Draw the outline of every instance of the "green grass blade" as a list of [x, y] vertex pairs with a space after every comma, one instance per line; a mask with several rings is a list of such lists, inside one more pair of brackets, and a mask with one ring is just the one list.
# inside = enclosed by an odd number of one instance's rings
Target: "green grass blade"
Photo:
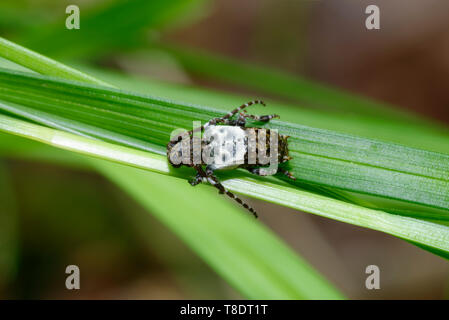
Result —
[[[207, 107], [190, 105], [98, 86], [78, 83], [42, 76], [2, 70], [0, 74], [0, 108], [4, 111], [61, 129], [165, 155], [165, 146], [173, 129], [180, 128], [190, 129], [193, 120], [205, 121], [222, 114], [218, 110]], [[395, 144], [338, 133], [280, 121], [273, 121], [265, 126], [277, 129], [282, 133], [290, 135], [290, 149], [293, 159], [290, 163], [291, 170], [300, 181], [312, 184], [360, 193], [395, 199], [448, 210], [449, 206], [449, 155], [421, 150]]]
[[[449, 227], [447, 226], [418, 219], [396, 215], [351, 204], [287, 186], [283, 186], [260, 179], [245, 177], [240, 177], [224, 180], [224, 185], [230, 190], [243, 195], [251, 196], [271, 202], [347, 223], [384, 232], [417, 244], [426, 249], [446, 257], [449, 252]], [[187, 198], [195, 195], [197, 190], [192, 188], [185, 182], [185, 178], [190, 172], [173, 170], [168, 166], [164, 156], [157, 155], [75, 135], [44, 127], [0, 115], [0, 130], [32, 139], [57, 147], [126, 165], [131, 166], [166, 175], [174, 175], [181, 178], [180, 182], [187, 187], [182, 193]], [[148, 190], [153, 190], [149, 185], [144, 188], [130, 186], [134, 180], [146, 185], [146, 178], [137, 178], [141, 175], [145, 176], [143, 171], [136, 175], [130, 172], [123, 173], [119, 168], [115, 176], [114, 171], [116, 167], [98, 168], [113, 179], [120, 179], [119, 185], [126, 185], [126, 189], [131, 189], [134, 197], [146, 202], [153, 198]], [[147, 206], [162, 205], [160, 201], [155, 201]], [[129, 181], [123, 181], [125, 176], [129, 176]], [[172, 205], [180, 207], [174, 201]], [[170, 215], [174, 215], [172, 207]]]
[[82, 82], [106, 85], [106, 83], [96, 79], [77, 70], [55, 61], [35, 52], [0, 37], [0, 57], [7, 59], [21, 65], [23, 65], [30, 69], [39, 73], [45, 73], [45, 74], [62, 78], [69, 78], [73, 80], [84, 81]]
[[[374, 119], [368, 116], [343, 114], [343, 113], [307, 109], [291, 104], [282, 103], [277, 101], [263, 99], [269, 104], [262, 111], [267, 114], [281, 114], [283, 119], [287, 119], [293, 123], [355, 135], [378, 140], [386, 141], [435, 152], [448, 153], [449, 133], [448, 129], [420, 125], [409, 122], [398, 121], [393, 119]], [[119, 88], [148, 95], [155, 93], [162, 98], [193, 104], [209, 106], [228, 113], [230, 106], [235, 106], [256, 97], [225, 94], [190, 86], [170, 84], [142, 77], [131, 76], [96, 68], [77, 65], [82, 70], [105, 80]]]

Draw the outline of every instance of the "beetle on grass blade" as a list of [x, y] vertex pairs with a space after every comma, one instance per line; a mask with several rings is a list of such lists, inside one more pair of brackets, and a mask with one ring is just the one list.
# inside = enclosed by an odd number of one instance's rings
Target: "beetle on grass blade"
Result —
[[[225, 188], [214, 174], [215, 170], [243, 168], [254, 174], [261, 176], [273, 175], [279, 172], [294, 180], [296, 180], [291, 173], [278, 167], [277, 163], [283, 163], [291, 159], [288, 150], [288, 136], [278, 134], [276, 130], [253, 127], [246, 127], [246, 119], [251, 119], [256, 121], [267, 122], [274, 118], [279, 118], [279, 115], [270, 115], [258, 116], [247, 114], [245, 108], [251, 105], [258, 104], [266, 105], [263, 101], [255, 100], [240, 106], [222, 117], [212, 119], [205, 124], [175, 137], [167, 144], [167, 156], [170, 164], [175, 167], [183, 165], [192, 167], [197, 171], [197, 175], [188, 182], [193, 186], [206, 181], [218, 189], [220, 194], [225, 194], [232, 198], [257, 217], [255, 210]], [[204, 132], [203, 137], [198, 137], [198, 132]], [[238, 113], [237, 119], [231, 118]], [[268, 150], [271, 156], [265, 156]]]

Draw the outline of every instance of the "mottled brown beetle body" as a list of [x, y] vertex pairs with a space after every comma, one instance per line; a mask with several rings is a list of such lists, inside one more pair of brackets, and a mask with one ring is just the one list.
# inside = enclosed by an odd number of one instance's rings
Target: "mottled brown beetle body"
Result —
[[[277, 159], [278, 163], [283, 163], [291, 159], [289, 156], [288, 145], [288, 141], [289, 136], [283, 135], [278, 135], [278, 155]], [[177, 168], [183, 165], [190, 167], [194, 167], [195, 165], [193, 162], [177, 164], [172, 162], [170, 155], [175, 149], [176, 145], [182, 142], [178, 142], [173, 145], [168, 144], [167, 149], [167, 155], [169, 162], [172, 166]], [[238, 166], [238, 168], [243, 168], [247, 169], [256, 166], [264, 166], [267, 164], [260, 163], [258, 158], [256, 156], [256, 163], [249, 164], [248, 159], [248, 151], [246, 151], [244, 158], [244, 163]], [[270, 141], [271, 129], [263, 129], [266, 133], [266, 138], [265, 147], [269, 155], [271, 151], [270, 148]], [[189, 144], [190, 146], [190, 159], [194, 159], [193, 141], [194, 137], [189, 137], [191, 140]], [[254, 130], [256, 136], [257, 138], [260, 128], [241, 128], [245, 131], [249, 131]], [[203, 140], [201, 142], [201, 151], [207, 146], [207, 142]], [[201, 165], [207, 165], [208, 163], [204, 162], [203, 158], [201, 157]], [[256, 145], [258, 142], [256, 139]]]
[[[176, 168], [183, 165], [195, 168], [197, 172], [196, 177], [188, 182], [193, 186], [206, 180], [218, 189], [220, 193], [225, 193], [246, 208], [257, 217], [256, 212], [239, 198], [224, 188], [213, 173], [216, 170], [243, 168], [254, 174], [263, 176], [275, 174], [281, 172], [290, 178], [295, 179], [289, 172], [278, 168], [276, 164], [285, 162], [291, 159], [288, 150], [288, 141], [289, 136], [281, 135], [271, 129], [245, 127], [247, 118], [259, 121], [267, 122], [278, 115], [254, 116], [240, 111], [250, 105], [259, 103], [265, 105], [262, 101], [256, 100], [238, 107], [223, 117], [213, 119], [204, 125], [188, 132], [184, 136], [188, 145], [183, 145], [182, 135], [169, 142], [167, 146], [167, 155], [169, 163]], [[272, 156], [271, 143], [271, 138], [277, 142], [277, 155], [275, 160], [276, 168], [271, 167], [267, 162], [262, 163], [260, 155]], [[188, 151], [188, 161], [179, 161], [183, 155], [183, 151]], [[194, 132], [205, 131], [205, 136], [200, 138]], [[231, 117], [239, 112], [238, 119], [232, 121]], [[204, 161], [204, 155], [209, 156], [208, 161]], [[205, 164], [207, 169], [202, 169]]]

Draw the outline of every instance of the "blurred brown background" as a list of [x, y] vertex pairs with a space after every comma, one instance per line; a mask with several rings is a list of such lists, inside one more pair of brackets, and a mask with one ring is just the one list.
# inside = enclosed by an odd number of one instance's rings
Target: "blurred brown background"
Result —
[[[326, 0], [320, 1], [304, 0], [217, 0], [211, 2], [204, 18], [179, 30], [163, 33], [162, 39], [260, 64], [277, 68], [393, 104], [443, 122], [449, 122], [449, 0], [394, 0], [376, 1]], [[4, 297], [73, 298], [134, 298], [154, 299], [238, 298], [240, 297], [189, 250], [156, 221], [152, 222], [152, 244], [139, 239], [139, 223], [131, 216], [142, 210], [113, 186], [97, 176], [45, 165], [29, 167], [25, 161], [10, 162], [20, 203], [29, 203], [24, 207], [17, 203], [21, 216], [21, 231], [27, 234], [23, 247], [27, 248], [15, 282], [4, 291]], [[261, 219], [349, 297], [375, 299], [385, 298], [440, 299], [447, 297], [449, 269], [447, 261], [400, 240], [387, 235], [250, 199], [252, 206], [264, 212]], [[60, 272], [67, 264], [77, 264], [81, 266], [83, 291], [71, 292], [59, 285], [67, 275]], [[52, 209], [51, 190], [65, 188], [68, 179], [78, 194], [68, 193], [60, 198], [59, 206], [68, 207], [76, 203], [73, 213], [60, 218], [58, 209]], [[79, 211], [84, 213], [96, 231], [84, 234], [71, 233], [69, 227], [61, 228], [61, 219], [72, 219], [76, 226]], [[381, 272], [381, 290], [368, 291], [365, 287], [365, 267], [371, 264], [379, 265]], [[381, 11], [380, 30], [365, 30], [365, 7], [370, 4], [377, 4]], [[49, 183], [39, 196], [29, 190], [28, 179], [46, 179]], [[182, 81], [227, 90], [231, 88], [181, 74]], [[87, 198], [92, 207], [82, 207]], [[52, 243], [60, 237], [62, 243]], [[66, 247], [73, 247], [69, 254]]]
[[[257, 1], [219, 0], [212, 5], [211, 14], [201, 21], [174, 34], [166, 35], [171, 40], [231, 56], [248, 61], [279, 68], [374, 98], [445, 121], [449, 121], [449, 2], [444, 0], [386, 0], [382, 1], [320, 0], [261, 0]], [[380, 30], [365, 30], [365, 8], [371, 3], [379, 6], [381, 13]]]

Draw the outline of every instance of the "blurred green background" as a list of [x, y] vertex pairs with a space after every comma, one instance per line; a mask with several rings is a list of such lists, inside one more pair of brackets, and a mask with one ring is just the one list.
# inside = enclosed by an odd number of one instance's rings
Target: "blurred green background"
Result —
[[[442, 0], [351, 1], [237, 0], [193, 1], [176, 0], [169, 4], [163, 0], [102, 1], [2, 0], [0, 4], [0, 35], [52, 58], [83, 68], [100, 68], [169, 86], [200, 87], [251, 97], [266, 97], [286, 102], [299, 102], [312, 110], [324, 109], [292, 94], [280, 95], [265, 89], [262, 85], [255, 85], [226, 81], [205, 65], [204, 70], [192, 67], [182, 53], [188, 49], [277, 69], [369, 97], [446, 126], [449, 120], [449, 2]], [[0, 153], [0, 298], [137, 299], [230, 299], [243, 297], [162, 224], [120, 189], [93, 171], [74, 162], [72, 167]], [[349, 298], [403, 298], [446, 298], [449, 268], [446, 260], [391, 236], [252, 199], [246, 200], [262, 214], [261, 220]], [[381, 31], [368, 32], [364, 27], [366, 5], [378, 3], [381, 8]], [[81, 290], [71, 292], [65, 288], [65, 266], [76, 264], [81, 268]], [[81, 30], [66, 30], [64, 26], [66, 5], [77, 4], [81, 11]], [[372, 263], [381, 268], [381, 290], [365, 290], [365, 267]]]

